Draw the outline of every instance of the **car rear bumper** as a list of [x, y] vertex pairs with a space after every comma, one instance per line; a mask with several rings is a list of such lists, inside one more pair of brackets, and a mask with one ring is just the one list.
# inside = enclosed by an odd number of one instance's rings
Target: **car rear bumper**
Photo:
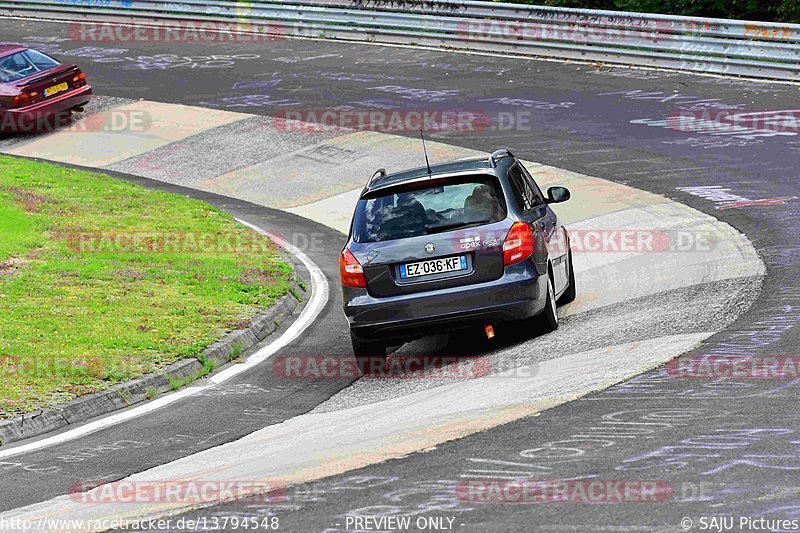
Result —
[[533, 264], [526, 262], [507, 268], [500, 280], [454, 288], [375, 299], [364, 290], [345, 289], [344, 311], [354, 335], [364, 339], [410, 339], [478, 323], [525, 319], [537, 314], [544, 308], [547, 288], [545, 276], [540, 276]]
[[33, 105], [22, 108], [0, 111], [2, 120], [0, 127], [4, 131], [32, 132], [48, 127], [47, 120], [52, 116], [68, 112], [72, 109], [86, 104], [91, 100], [92, 88], [89, 84], [69, 91]]

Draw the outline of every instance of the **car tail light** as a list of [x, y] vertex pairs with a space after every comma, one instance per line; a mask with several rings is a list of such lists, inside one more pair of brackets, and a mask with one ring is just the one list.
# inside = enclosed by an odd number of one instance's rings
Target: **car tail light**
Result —
[[367, 285], [362, 266], [348, 249], [345, 249], [340, 256], [340, 271], [341, 281], [344, 286], [355, 288], [366, 288]]
[[28, 101], [27, 105], [34, 104], [39, 102], [43, 100], [43, 96], [41, 92], [36, 91], [27, 93], [29, 98]]
[[0, 97], [0, 101], [6, 108], [18, 108], [27, 106], [37, 102], [39, 99], [39, 92], [30, 92], [12, 96], [8, 96]]
[[505, 266], [517, 263], [526, 259], [532, 255], [534, 246], [534, 236], [530, 225], [524, 222], [516, 222], [510, 229], [504, 241], [503, 247], [504, 263]]
[[72, 78], [73, 86], [76, 87], [81, 87], [85, 85], [86, 85], [86, 81], [85, 74], [81, 72], [80, 71], [77, 75]]

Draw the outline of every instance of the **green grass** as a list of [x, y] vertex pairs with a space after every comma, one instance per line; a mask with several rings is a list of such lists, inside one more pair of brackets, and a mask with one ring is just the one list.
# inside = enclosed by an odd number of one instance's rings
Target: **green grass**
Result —
[[0, 197], [0, 243], [0, 260], [42, 245], [44, 241], [42, 233], [44, 228], [33, 219], [27, 216], [23, 209], [12, 200], [4, 195]]
[[58, 403], [161, 369], [182, 358], [199, 356], [203, 349], [232, 330], [239, 328], [290, 290], [291, 266], [281, 260], [271, 241], [236, 223], [230, 216], [206, 204], [180, 196], [154, 191], [105, 176], [0, 156], [0, 419]]
[[198, 372], [182, 377], [177, 377], [167, 376], [168, 381], [172, 390], [176, 390], [183, 387], [187, 384], [192, 382], [211, 373], [216, 365], [209, 361], [204, 361], [202, 367]]

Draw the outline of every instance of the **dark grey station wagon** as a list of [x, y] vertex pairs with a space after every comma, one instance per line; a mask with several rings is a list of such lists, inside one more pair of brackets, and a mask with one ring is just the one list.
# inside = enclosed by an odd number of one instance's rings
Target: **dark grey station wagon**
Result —
[[349, 323], [354, 353], [361, 362], [372, 357], [386, 357], [386, 348], [427, 335], [464, 327], [481, 326], [491, 333], [493, 323], [534, 318], [549, 332], [558, 328], [557, 303], [569, 303], [576, 295], [569, 236], [549, 205], [570, 199], [570, 193], [565, 187], [550, 187], [545, 197], [527, 170], [507, 149], [498, 150], [488, 157], [458, 161], [389, 174], [381, 169], [373, 175], [360, 196], [340, 263], [344, 311]]

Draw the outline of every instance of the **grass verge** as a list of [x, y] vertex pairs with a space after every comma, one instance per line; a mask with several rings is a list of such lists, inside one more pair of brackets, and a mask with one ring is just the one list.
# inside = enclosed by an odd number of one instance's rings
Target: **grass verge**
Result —
[[181, 359], [199, 356], [203, 349], [232, 330], [238, 329], [290, 290], [291, 266], [282, 260], [270, 240], [236, 223], [230, 215], [199, 201], [148, 189], [103, 175], [0, 156], [0, 419], [60, 403], [157, 370]]

